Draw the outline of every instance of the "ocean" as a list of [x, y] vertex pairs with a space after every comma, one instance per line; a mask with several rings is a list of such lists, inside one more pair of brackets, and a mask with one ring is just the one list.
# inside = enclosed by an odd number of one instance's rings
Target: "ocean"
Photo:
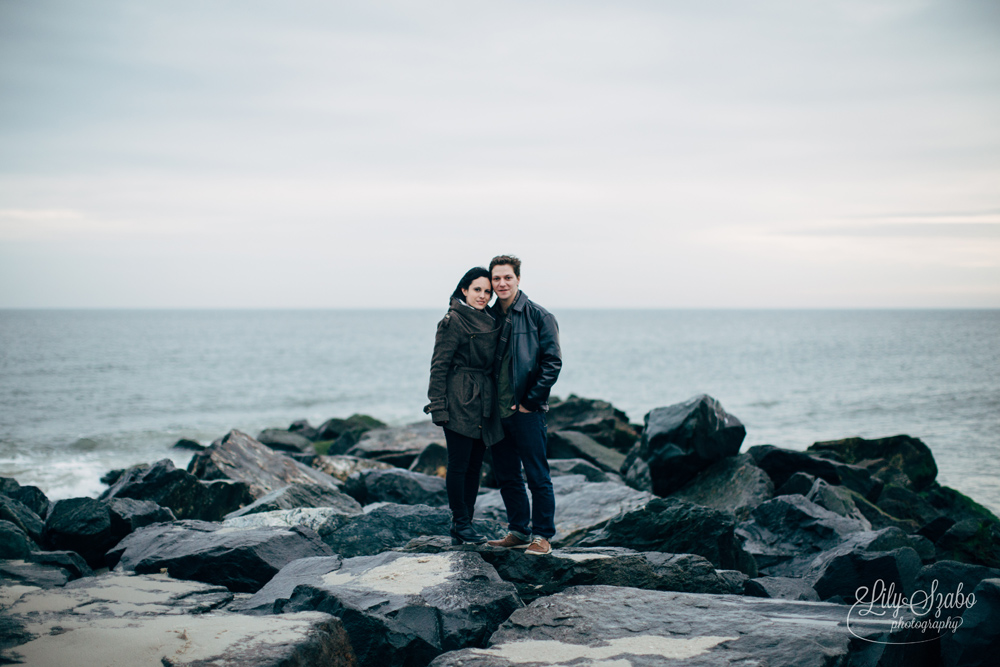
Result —
[[[283, 427], [302, 417], [317, 425], [329, 418], [365, 412], [394, 426], [421, 420], [436, 322], [442, 310], [185, 311], [181, 310], [0, 310], [0, 475], [41, 487], [52, 499], [97, 495], [105, 488], [98, 479], [110, 469], [167, 458], [184, 467], [191, 454], [170, 448], [181, 437], [208, 443], [234, 427], [254, 435], [265, 427]], [[904, 433], [921, 439], [932, 449], [939, 467], [938, 478], [1000, 514], [1000, 310], [566, 310], [552, 309], [560, 324], [564, 366], [553, 395], [607, 399], [639, 424], [648, 410], [707, 392], [747, 426], [745, 447], [764, 443], [802, 450], [814, 442], [853, 436], [872, 438]]]

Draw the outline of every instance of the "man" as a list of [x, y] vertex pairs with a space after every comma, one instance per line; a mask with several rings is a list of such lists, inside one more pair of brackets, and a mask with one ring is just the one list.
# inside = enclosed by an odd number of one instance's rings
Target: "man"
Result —
[[[491, 448], [495, 476], [507, 511], [510, 532], [502, 539], [488, 542], [491, 547], [526, 548], [528, 554], [541, 555], [551, 553], [550, 541], [554, 533], [555, 500], [547, 458], [546, 412], [549, 393], [562, 367], [557, 322], [551, 314], [530, 300], [519, 288], [521, 261], [514, 256], [501, 255], [493, 258], [490, 268], [493, 289], [498, 298], [491, 310], [502, 328], [494, 362], [504, 438]], [[522, 464], [531, 498], [530, 508], [522, 474]]]

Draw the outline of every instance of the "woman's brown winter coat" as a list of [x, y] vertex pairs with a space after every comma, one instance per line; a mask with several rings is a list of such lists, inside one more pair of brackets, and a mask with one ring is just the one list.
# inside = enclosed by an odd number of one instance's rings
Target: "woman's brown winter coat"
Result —
[[454, 298], [448, 312], [438, 325], [431, 364], [428, 397], [430, 401], [423, 411], [431, 414], [432, 421], [462, 435], [477, 439], [482, 438], [487, 447], [495, 444], [504, 438], [497, 403], [495, 380], [493, 374], [493, 362], [499, 331], [491, 315], [485, 310], [478, 310]]

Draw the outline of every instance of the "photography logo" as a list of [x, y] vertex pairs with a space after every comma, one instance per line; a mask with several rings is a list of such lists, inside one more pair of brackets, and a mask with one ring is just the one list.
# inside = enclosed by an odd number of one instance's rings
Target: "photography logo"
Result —
[[[963, 583], [958, 583], [954, 591], [942, 591], [936, 578], [931, 584], [929, 590], [916, 590], [908, 598], [897, 590], [895, 583], [887, 584], [880, 578], [871, 587], [861, 586], [855, 592], [856, 601], [848, 613], [847, 626], [852, 635], [865, 641], [886, 644], [917, 644], [936, 640], [946, 633], [954, 633], [962, 624], [962, 613], [976, 604], [975, 594], [963, 592]], [[886, 641], [871, 638], [874, 630], [880, 637], [888, 630], [890, 639]], [[892, 635], [901, 633], [900, 640], [893, 640]]]

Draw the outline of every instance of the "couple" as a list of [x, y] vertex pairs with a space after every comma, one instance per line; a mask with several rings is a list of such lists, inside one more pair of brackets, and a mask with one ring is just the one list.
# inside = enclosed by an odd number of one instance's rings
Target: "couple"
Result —
[[[546, 453], [546, 414], [549, 394], [562, 366], [556, 319], [519, 290], [521, 260], [514, 256], [500, 255], [491, 260], [489, 271], [477, 266], [466, 273], [451, 296], [449, 311], [438, 325], [431, 365], [428, 395], [430, 402], [424, 409], [436, 424], [444, 427], [448, 456], [446, 488], [453, 519], [451, 533], [454, 543], [481, 544], [487, 540], [474, 529], [472, 523], [485, 449], [491, 447], [494, 473], [508, 516], [509, 532], [503, 539], [487, 542], [491, 547], [522, 548], [535, 555], [550, 554], [554, 527], [555, 501]], [[532, 495], [530, 509], [521, 467]], [[487, 307], [495, 292], [498, 301]]]

